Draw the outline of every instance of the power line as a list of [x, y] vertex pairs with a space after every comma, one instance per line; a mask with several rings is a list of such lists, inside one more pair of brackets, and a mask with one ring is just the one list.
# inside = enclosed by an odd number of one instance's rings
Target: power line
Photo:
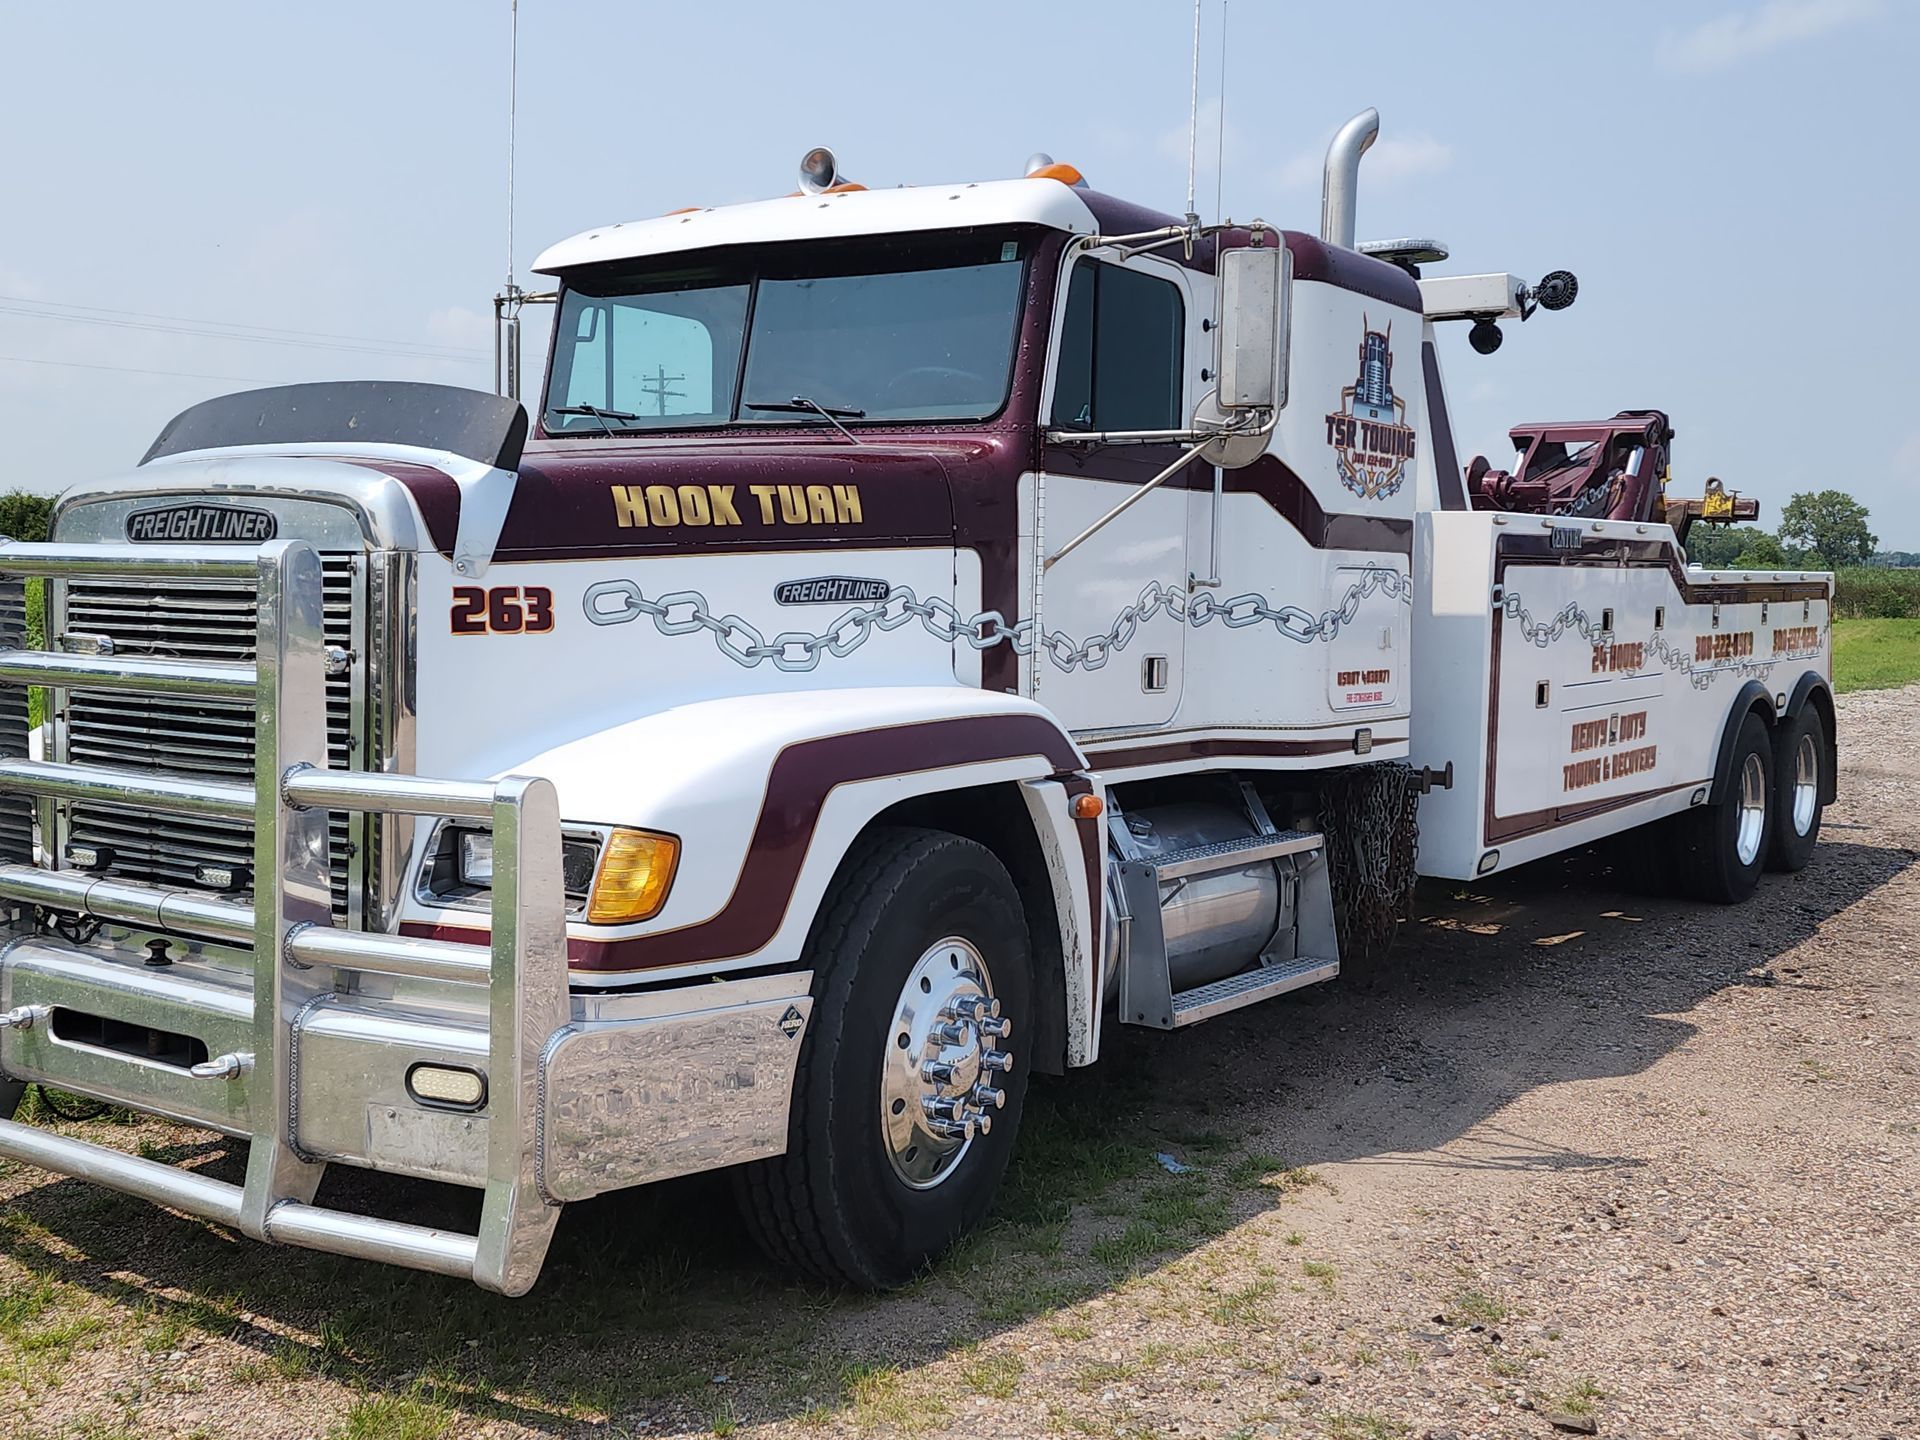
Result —
[[271, 377], [226, 375], [172, 370], [161, 370], [9, 355], [0, 355], [0, 362], [19, 363], [24, 364], [180, 378], [192, 378], [269, 385], [288, 383]]
[[320, 349], [347, 350], [381, 354], [402, 354], [453, 360], [482, 359], [486, 352], [478, 348], [445, 346], [341, 334], [246, 325], [162, 314], [79, 305], [0, 294], [0, 313], [122, 328]]

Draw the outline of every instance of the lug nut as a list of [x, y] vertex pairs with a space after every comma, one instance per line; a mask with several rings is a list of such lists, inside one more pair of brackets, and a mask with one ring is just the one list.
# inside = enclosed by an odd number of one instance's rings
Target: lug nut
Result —
[[948, 1012], [960, 1019], [976, 1023], [998, 1017], [1000, 1013], [1000, 1002], [994, 997], [974, 995], [957, 998], [948, 1008]]
[[982, 1137], [989, 1135], [992, 1127], [991, 1117], [984, 1112], [975, 1117], [970, 1117], [969, 1124]]
[[969, 1093], [972, 1101], [984, 1110], [1004, 1108], [1006, 1096], [1005, 1092], [984, 1083], [974, 1085]]
[[968, 1028], [964, 1024], [949, 1021], [932, 1027], [929, 1033], [929, 1041], [942, 1047], [967, 1044], [971, 1038]]
[[997, 1038], [1005, 1038], [1011, 1035], [1011, 1020], [1007, 1018], [986, 1018], [977, 1022], [977, 1028], [982, 1036]]
[[982, 1052], [980, 1059], [980, 1066], [984, 1071], [1003, 1074], [1010, 1073], [1014, 1067], [1014, 1058], [1011, 1053], [992, 1050]]
[[922, 1080], [931, 1084], [951, 1084], [955, 1074], [954, 1065], [939, 1061], [927, 1061], [921, 1066], [920, 1073]]

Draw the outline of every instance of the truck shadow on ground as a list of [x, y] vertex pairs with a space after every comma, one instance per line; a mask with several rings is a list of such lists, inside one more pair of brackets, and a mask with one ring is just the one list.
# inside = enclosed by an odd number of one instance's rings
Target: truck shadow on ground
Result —
[[[50, 1181], [15, 1194], [0, 1217], [0, 1249], [47, 1294], [69, 1286], [109, 1302], [152, 1356], [183, 1354], [207, 1336], [234, 1379], [259, 1386], [260, 1410], [301, 1402], [339, 1407], [388, 1423], [349, 1433], [461, 1433], [493, 1419], [552, 1434], [701, 1433], [741, 1421], [851, 1413], [863, 1423], [900, 1422], [904, 1371], [967, 1349], [1000, 1329], [1118, 1287], [1312, 1187], [1316, 1164], [1569, 1171], [1637, 1167], [1635, 1155], [1572, 1150], [1488, 1121], [1534, 1086], [1639, 1074], [1694, 1034], [1683, 1013], [1728, 986], [1803, 984], [1788, 953], [1826, 919], [1915, 864], [1911, 850], [1829, 842], [1801, 876], [1768, 876], [1757, 900], [1728, 910], [1628, 895], [1600, 851], [1536, 865], [1480, 884], [1424, 883], [1391, 958], [1326, 985], [1177, 1034], [1110, 1031], [1099, 1067], [1033, 1087], [1018, 1155], [991, 1225], [904, 1293], [883, 1297], [839, 1294], [794, 1282], [768, 1268], [734, 1225], [725, 1177], [704, 1177], [569, 1207], [537, 1291], [512, 1302], [449, 1280], [256, 1244], [77, 1181]], [[331, 1204], [469, 1228], [477, 1215], [469, 1192], [336, 1171], [323, 1192]], [[238, 1180], [244, 1149], [216, 1138], [157, 1148], [134, 1125], [128, 1137], [148, 1154]], [[961, 1367], [962, 1383], [992, 1394], [993, 1374]]]

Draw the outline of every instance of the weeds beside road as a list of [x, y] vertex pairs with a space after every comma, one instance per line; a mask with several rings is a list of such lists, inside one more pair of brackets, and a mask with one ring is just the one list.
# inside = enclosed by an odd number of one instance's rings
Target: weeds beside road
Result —
[[[93, 1187], [13, 1166], [0, 1172], [0, 1433], [13, 1437], [382, 1437], [880, 1434], [994, 1436], [1550, 1437], [1550, 1417], [1613, 1437], [1920, 1435], [1920, 756], [1920, 687], [1852, 695], [1841, 701], [1842, 795], [1814, 866], [1730, 910], [1628, 896], [1593, 857], [1524, 869], [1481, 886], [1424, 885], [1417, 919], [1385, 967], [1171, 1036], [1122, 1031], [1097, 1070], [1036, 1087], [1016, 1167], [992, 1228], [906, 1293], [875, 1300], [788, 1284], [743, 1244], [716, 1180], [697, 1180], [568, 1209], [548, 1272], [533, 1296], [509, 1302], [451, 1281], [253, 1244]], [[329, 1178], [329, 1199], [464, 1225], [473, 1217], [458, 1193], [345, 1172]], [[87, 1132], [235, 1179], [241, 1158], [222, 1140], [156, 1122]]]

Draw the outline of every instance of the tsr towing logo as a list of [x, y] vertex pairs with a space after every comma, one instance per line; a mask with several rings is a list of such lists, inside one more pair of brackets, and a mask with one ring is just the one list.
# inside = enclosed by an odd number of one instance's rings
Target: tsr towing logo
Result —
[[1371, 331], [1363, 315], [1363, 337], [1359, 349], [1359, 371], [1354, 385], [1342, 389], [1340, 410], [1326, 414], [1327, 442], [1335, 451], [1337, 471], [1344, 486], [1364, 499], [1385, 499], [1397, 493], [1404, 485], [1407, 467], [1415, 453], [1416, 432], [1404, 422], [1405, 402], [1394, 395], [1391, 379], [1390, 323], [1385, 331]]

